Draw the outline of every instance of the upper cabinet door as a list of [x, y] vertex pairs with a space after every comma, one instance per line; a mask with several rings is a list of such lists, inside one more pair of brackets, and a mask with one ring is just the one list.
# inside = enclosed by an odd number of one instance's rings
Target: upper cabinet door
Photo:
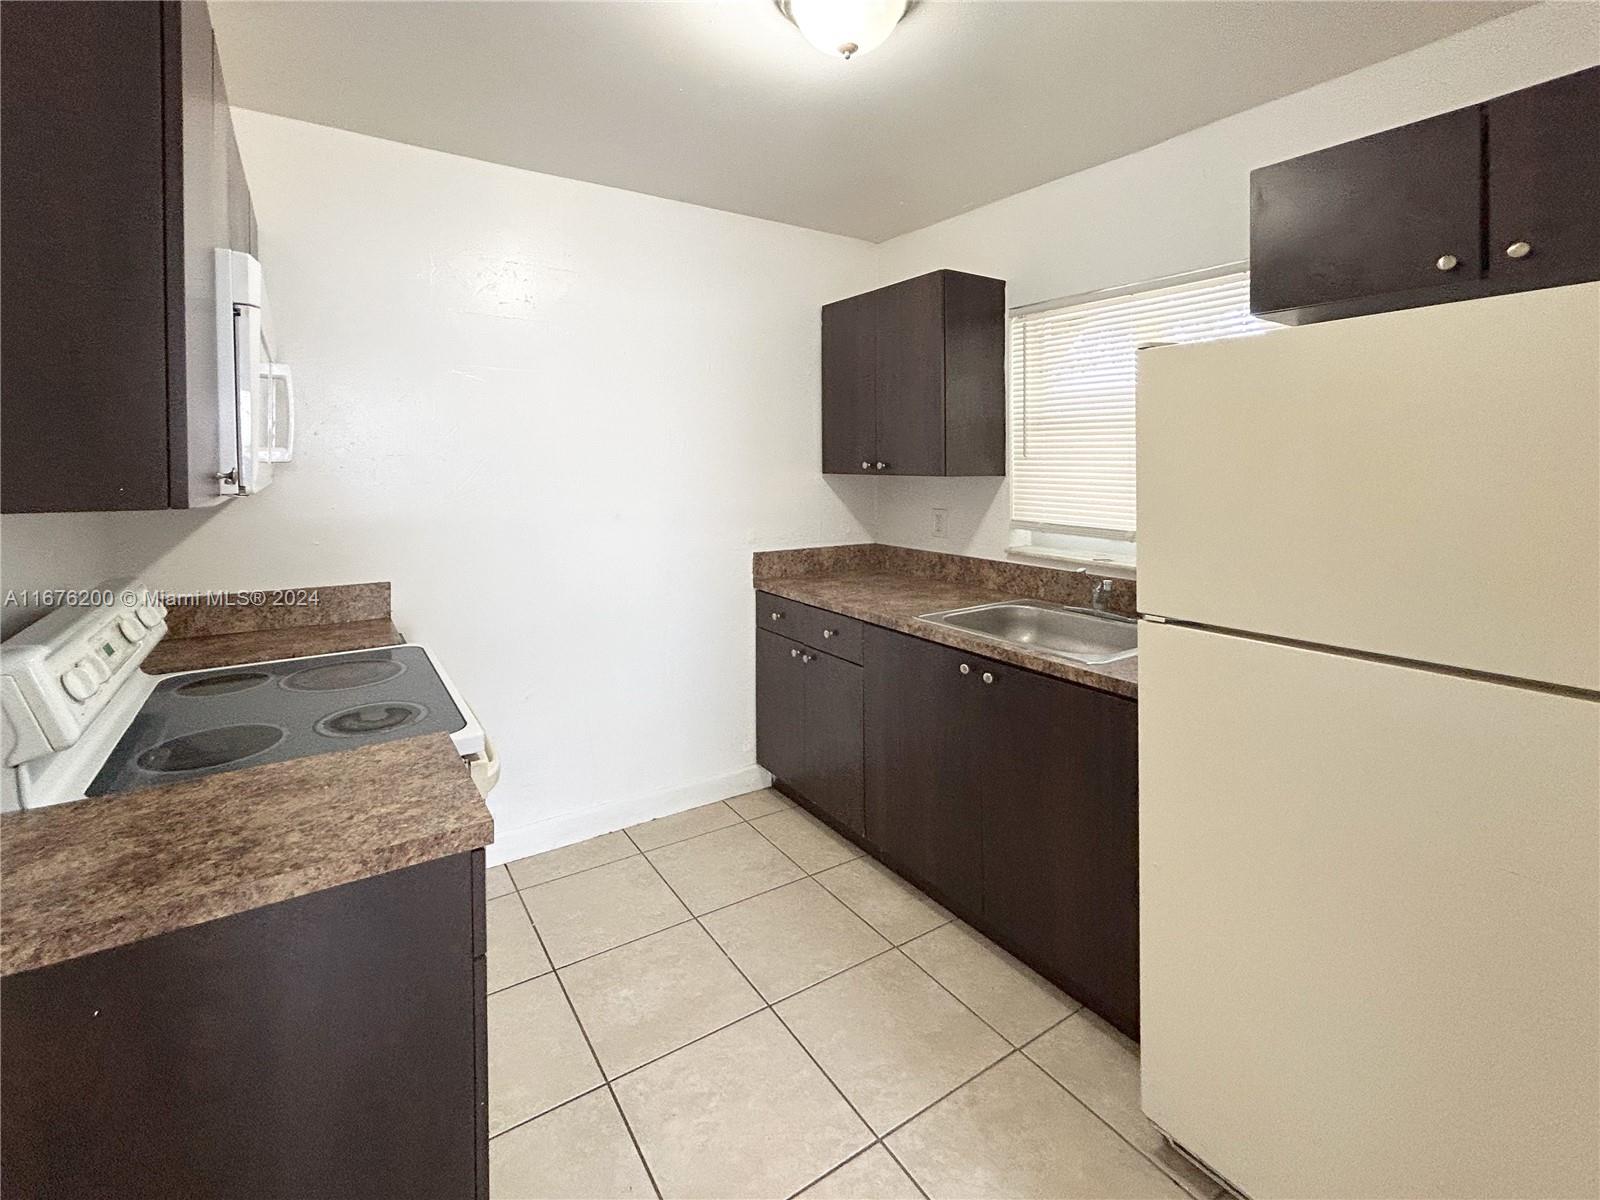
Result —
[[822, 310], [822, 470], [826, 473], [871, 473], [877, 457], [875, 375], [877, 293], [867, 293], [824, 306]]
[[1000, 476], [1005, 474], [1005, 281], [943, 269], [825, 306], [822, 311], [822, 456], [824, 473], [931, 476]]
[[1485, 107], [1488, 153], [1488, 269], [1491, 278], [1510, 287], [1544, 287], [1600, 278], [1600, 66], [1491, 101]]
[[1480, 225], [1481, 120], [1478, 108], [1469, 108], [1258, 169], [1251, 174], [1251, 299], [1254, 312], [1271, 313], [1475, 280], [1481, 276]]
[[164, 508], [169, 504], [167, 270], [163, 198], [163, 9], [154, 4], [5, 4], [3, 51], [3, 286], [3, 460], [0, 505], [7, 513]]
[[877, 292], [878, 332], [876, 349], [877, 393], [877, 427], [875, 471], [887, 474], [932, 476], [945, 474], [945, 353], [943, 273], [930, 273]]

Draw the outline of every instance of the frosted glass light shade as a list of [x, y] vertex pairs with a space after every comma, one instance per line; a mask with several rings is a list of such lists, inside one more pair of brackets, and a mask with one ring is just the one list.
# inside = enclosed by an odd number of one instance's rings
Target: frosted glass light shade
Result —
[[825, 53], [847, 59], [866, 53], [880, 45], [888, 38], [907, 10], [908, 0], [778, 0], [779, 7], [809, 42]]

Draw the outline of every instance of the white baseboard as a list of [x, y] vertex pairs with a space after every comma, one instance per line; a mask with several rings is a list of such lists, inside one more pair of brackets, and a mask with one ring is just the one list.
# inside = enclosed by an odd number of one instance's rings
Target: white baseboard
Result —
[[754, 764], [730, 773], [640, 797], [629, 798], [582, 811], [562, 813], [510, 829], [497, 825], [495, 842], [486, 848], [486, 864], [491, 867], [646, 821], [770, 786], [771, 774]]

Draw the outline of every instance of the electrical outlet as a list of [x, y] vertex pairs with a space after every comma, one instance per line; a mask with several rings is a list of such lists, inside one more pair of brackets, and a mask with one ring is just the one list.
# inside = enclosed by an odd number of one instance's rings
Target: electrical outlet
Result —
[[948, 535], [948, 510], [944, 508], [935, 508], [932, 510], [933, 516], [933, 536], [943, 538]]

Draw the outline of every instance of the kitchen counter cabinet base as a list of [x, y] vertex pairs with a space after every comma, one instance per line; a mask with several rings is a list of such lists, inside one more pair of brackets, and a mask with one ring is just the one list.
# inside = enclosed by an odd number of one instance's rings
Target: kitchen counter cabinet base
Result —
[[6, 978], [0, 996], [7, 1055], [0, 1100], [0, 1186], [7, 1195], [42, 1197], [248, 1196], [252, 1199], [487, 1196], [487, 1071], [482, 930], [483, 851], [454, 855]]
[[[757, 758], [774, 776], [771, 784], [1131, 1037], [1139, 1034], [1137, 706], [1133, 701], [871, 624], [861, 626], [860, 667], [818, 651], [813, 644], [757, 627]], [[807, 612], [824, 612], [758, 592], [757, 620], [815, 637]], [[818, 753], [827, 759], [833, 774], [818, 774]]]

